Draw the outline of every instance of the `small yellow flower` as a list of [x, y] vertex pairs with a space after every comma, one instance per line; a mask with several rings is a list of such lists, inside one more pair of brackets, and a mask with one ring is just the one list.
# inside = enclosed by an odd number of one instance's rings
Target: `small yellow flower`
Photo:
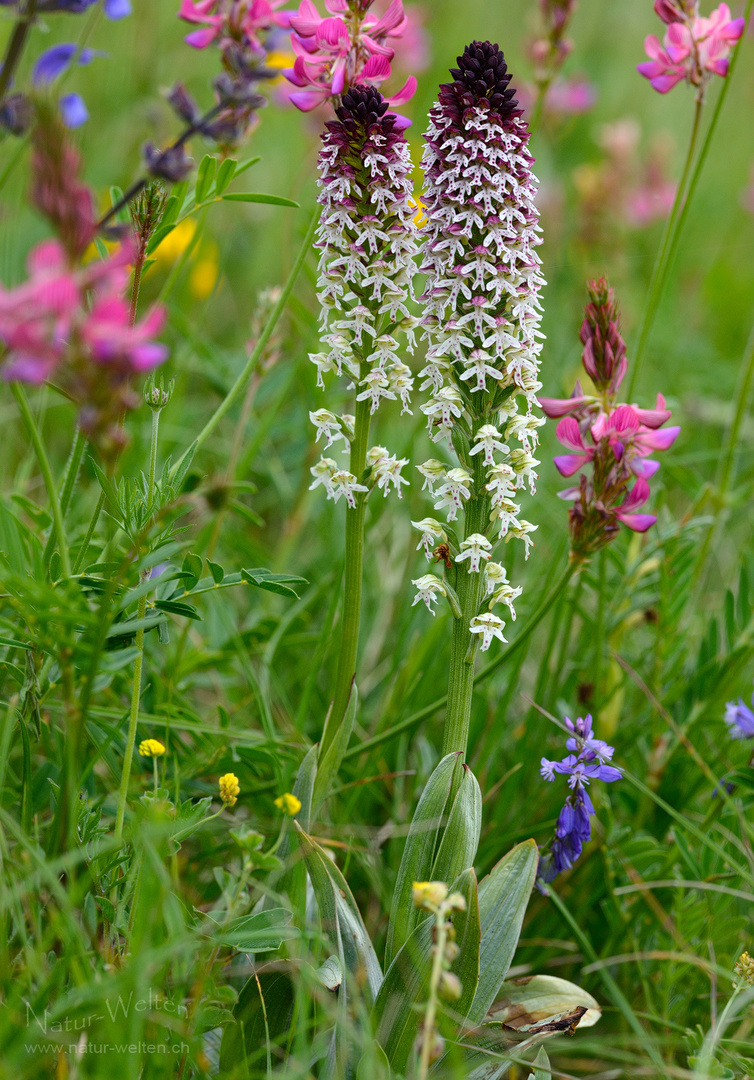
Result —
[[426, 213], [426, 205], [423, 201], [420, 196], [416, 196], [408, 200], [409, 207], [416, 210], [416, 212], [411, 219], [417, 229], [421, 229], [425, 227], [428, 221]]
[[235, 805], [237, 801], [237, 797], [240, 793], [240, 788], [238, 778], [232, 773], [228, 773], [219, 778], [220, 797], [223, 803], [231, 807]]
[[438, 908], [448, 896], [448, 889], [447, 885], [439, 881], [427, 881], [423, 882], [414, 882], [412, 888], [412, 896], [414, 904], [418, 907], [425, 908]]
[[165, 754], [166, 748], [162, 743], [155, 739], [148, 739], [143, 741], [139, 744], [138, 751], [141, 756], [148, 757], [156, 757]]
[[207, 254], [202, 255], [196, 263], [189, 279], [189, 286], [192, 296], [198, 300], [206, 299], [212, 292], [218, 280], [219, 267], [216, 249], [209, 249]]
[[288, 816], [293, 817], [300, 811], [302, 804], [297, 797], [290, 793], [286, 793], [274, 800], [274, 805]]

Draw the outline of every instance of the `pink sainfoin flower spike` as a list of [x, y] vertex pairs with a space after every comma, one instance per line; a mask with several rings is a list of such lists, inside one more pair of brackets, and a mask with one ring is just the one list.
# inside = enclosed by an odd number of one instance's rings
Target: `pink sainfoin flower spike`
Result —
[[638, 65], [636, 70], [650, 80], [654, 89], [665, 94], [683, 79], [702, 90], [713, 73], [724, 77], [728, 74], [730, 52], [743, 33], [745, 22], [743, 18], [732, 19], [728, 5], [723, 3], [707, 17], [699, 16], [697, 4], [682, 0], [657, 0], [655, 11], [668, 26], [661, 44], [656, 35], [649, 35], [645, 40], [645, 50], [650, 59]]
[[263, 47], [260, 34], [276, 27], [287, 27], [289, 13], [277, 11], [286, 0], [182, 0], [178, 16], [188, 22], [200, 26], [186, 36], [185, 41], [197, 49], [204, 49], [218, 39], [233, 40], [259, 49]]
[[[285, 70], [284, 75], [298, 89], [289, 95], [292, 102], [303, 111], [310, 111], [330, 99], [337, 106], [342, 95], [356, 84], [377, 87], [390, 77], [394, 50], [386, 41], [402, 37], [408, 25], [401, 0], [393, 0], [381, 18], [370, 12], [374, 0], [325, 0], [325, 6], [331, 17], [322, 17], [312, 0], [301, 0], [298, 12], [290, 15], [291, 43], [296, 56], [293, 68]], [[412, 97], [416, 89], [416, 80], [412, 75], [399, 92], [385, 99], [391, 105], [403, 104]]]
[[650, 496], [649, 480], [659, 468], [659, 463], [650, 457], [651, 453], [668, 449], [679, 435], [680, 427], [662, 428], [671, 415], [659, 393], [654, 410], [618, 403], [617, 394], [627, 370], [626, 348], [618, 327], [618, 314], [613, 292], [604, 278], [588, 284], [589, 301], [580, 334], [583, 345], [582, 362], [594, 388], [594, 394], [585, 393], [578, 381], [571, 399], [538, 399], [547, 416], [561, 419], [555, 433], [568, 452], [553, 459], [564, 478], [580, 474], [579, 485], [561, 492], [561, 497], [573, 503], [569, 516], [572, 554], [583, 560], [617, 537], [621, 524], [635, 532], [646, 532], [656, 521], [656, 517], [640, 511]]
[[152, 340], [164, 323], [163, 309], [154, 309], [142, 322], [133, 323], [124, 293], [128, 285], [133, 245], [128, 241], [105, 261], [95, 261], [82, 268], [71, 264], [63, 244], [53, 239], [37, 245], [28, 258], [29, 279], [18, 287], [6, 290], [0, 284], [0, 339], [6, 346], [3, 378], [37, 385], [51, 378], [79, 403], [81, 428], [106, 457], [123, 441], [118, 420], [123, 409], [134, 407], [140, 399], [131, 392], [131, 379], [155, 368], [168, 357], [167, 347]]

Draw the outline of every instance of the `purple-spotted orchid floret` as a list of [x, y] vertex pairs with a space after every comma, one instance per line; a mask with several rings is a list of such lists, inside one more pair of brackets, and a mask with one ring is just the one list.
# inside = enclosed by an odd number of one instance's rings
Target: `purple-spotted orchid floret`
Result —
[[610, 763], [615, 749], [602, 740], [595, 738], [592, 731], [592, 717], [588, 715], [573, 722], [566, 717], [565, 724], [571, 734], [566, 741], [566, 749], [570, 752], [560, 761], [552, 761], [542, 757], [540, 772], [545, 781], [554, 782], [556, 774], [566, 776], [571, 790], [559, 815], [553, 840], [541, 852], [538, 879], [542, 883], [549, 883], [560, 873], [572, 867], [581, 854], [584, 845], [591, 837], [591, 818], [596, 813], [588, 791], [590, 783], [596, 780], [608, 783], [621, 779], [622, 772]]
[[[406, 306], [412, 295], [416, 234], [413, 218], [410, 152], [400, 124], [376, 89], [360, 85], [346, 92], [333, 120], [326, 123], [319, 160], [321, 218], [315, 245], [320, 249], [318, 295], [321, 307], [322, 342], [327, 350], [310, 356], [323, 389], [325, 374], [340, 376], [355, 389], [356, 404], [368, 417], [385, 401], [400, 403], [402, 412], [410, 412], [411, 370], [401, 359], [401, 336], [411, 352], [416, 322]], [[364, 477], [346, 472], [327, 456], [311, 469], [314, 480], [312, 487], [323, 485], [329, 499], [343, 495], [350, 507], [372, 487], [401, 496], [401, 488], [409, 482], [400, 475], [408, 460], [394, 457], [384, 446], [374, 446], [366, 454]], [[320, 409], [309, 414], [326, 449], [341, 441], [347, 452], [356, 438], [354, 417]]]
[[578, 381], [573, 394], [569, 399], [538, 399], [547, 416], [560, 419], [555, 434], [569, 453], [554, 457], [556, 468], [566, 478], [580, 473], [579, 484], [563, 491], [560, 497], [572, 502], [569, 518], [572, 552], [578, 558], [588, 557], [616, 537], [622, 525], [636, 532], [646, 532], [658, 519], [642, 510], [650, 495], [649, 481], [660, 466], [650, 455], [670, 448], [681, 430], [678, 426], [663, 428], [671, 414], [659, 393], [654, 410], [617, 402], [618, 391], [627, 370], [626, 347], [619, 330], [618, 312], [613, 292], [604, 278], [588, 283], [589, 301], [580, 334], [583, 345], [582, 362], [593, 388], [588, 394]]
[[[754, 711], [744, 703], [743, 699], [739, 698], [737, 702], [727, 702], [724, 719], [729, 728], [729, 733], [732, 739], [754, 739]], [[754, 707], [754, 693], [751, 700]]]
[[431, 439], [444, 449], [445, 462], [434, 458], [419, 466], [437, 511], [444, 511], [449, 523], [465, 517], [462, 537], [448, 529], [449, 559], [441, 555], [461, 597], [469, 634], [477, 634], [484, 652], [495, 637], [502, 639], [503, 620], [489, 611], [498, 591], [484, 586], [494, 549], [501, 540], [524, 539], [527, 557], [534, 525], [522, 519], [519, 499], [522, 488], [534, 492], [538, 430], [545, 420], [536, 413], [539, 360], [542, 345], [540, 291], [544, 284], [537, 248], [541, 240], [528, 128], [520, 113], [503, 53], [497, 44], [476, 41], [467, 47], [452, 72], [453, 81], [440, 87], [439, 100], [431, 110], [423, 161], [425, 177], [422, 199], [425, 215], [422, 271], [425, 275], [423, 334], [428, 346], [421, 386], [430, 395], [423, 407]]

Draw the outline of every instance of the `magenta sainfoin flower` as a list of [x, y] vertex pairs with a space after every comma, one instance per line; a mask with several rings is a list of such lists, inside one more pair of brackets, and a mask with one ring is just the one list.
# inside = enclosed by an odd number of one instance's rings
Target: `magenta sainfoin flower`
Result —
[[645, 40], [645, 50], [650, 59], [638, 65], [637, 70], [648, 79], [658, 92], [666, 93], [682, 80], [702, 88], [713, 73], [725, 77], [728, 72], [730, 52], [743, 33], [745, 22], [744, 18], [733, 19], [728, 5], [723, 3], [706, 18], [698, 14], [698, 3], [658, 0], [654, 10], [668, 26], [661, 44], [656, 35], [649, 35]]
[[276, 27], [288, 27], [289, 13], [278, 11], [287, 0], [183, 0], [178, 14], [181, 19], [200, 27], [186, 35], [185, 42], [201, 50], [219, 39], [239, 42], [259, 49], [263, 48], [262, 34]]
[[[296, 56], [293, 68], [284, 72], [287, 79], [298, 89], [289, 95], [292, 102], [303, 111], [309, 111], [329, 99], [337, 103], [344, 91], [357, 84], [378, 87], [390, 77], [394, 50], [387, 41], [402, 37], [408, 25], [401, 0], [393, 0], [381, 18], [370, 11], [374, 0], [325, 0], [325, 7], [331, 16], [323, 18], [312, 0], [301, 0], [298, 12], [290, 14], [291, 43]], [[412, 75], [399, 91], [386, 99], [392, 105], [404, 104], [416, 91], [416, 79]]]
[[81, 428], [94, 440], [111, 440], [121, 409], [133, 406], [139, 400], [132, 397], [129, 385], [131, 378], [152, 370], [168, 357], [167, 347], [154, 341], [164, 322], [164, 310], [155, 308], [142, 322], [132, 322], [129, 302], [123, 297], [128, 284], [133, 247], [127, 240], [110, 258], [80, 267], [73, 265], [61, 242], [50, 240], [37, 245], [28, 258], [29, 279], [18, 287], [6, 290], [0, 284], [0, 340], [6, 345], [3, 378], [37, 384], [51, 378], [79, 403]]
[[529, 132], [520, 112], [502, 51], [497, 44], [475, 42], [468, 46], [451, 73], [453, 82], [441, 86], [438, 103], [431, 110], [424, 157], [425, 183], [422, 199], [425, 210], [423, 273], [427, 274], [423, 326], [428, 349], [421, 388], [432, 392], [423, 407], [431, 438], [459, 457], [458, 466], [433, 459], [419, 467], [450, 523], [462, 509], [466, 521], [462, 538], [450, 537], [451, 579], [458, 591], [469, 645], [472, 633], [480, 634], [483, 651], [503, 627], [502, 620], [479, 619], [497, 599], [485, 589], [484, 566], [500, 540], [524, 539], [527, 555], [534, 526], [522, 519], [518, 498], [522, 487], [534, 491], [538, 429], [544, 420], [535, 413], [541, 340], [539, 292], [544, 284], [536, 248], [541, 242], [535, 198], [537, 184], [528, 147]]
[[309, 414], [318, 436], [325, 438], [325, 449], [340, 441], [351, 454], [350, 471], [343, 471], [332, 458], [324, 458], [312, 468], [313, 486], [323, 485], [329, 499], [344, 495], [350, 508], [356, 506], [355, 492], [366, 494], [370, 486], [400, 494], [407, 481], [400, 474], [408, 460], [393, 457], [383, 445], [366, 450], [370, 418], [384, 400], [400, 403], [402, 412], [410, 412], [411, 370], [401, 359], [399, 337], [404, 334], [411, 350], [416, 322], [406, 306], [412, 295], [416, 238], [409, 149], [398, 119], [376, 89], [360, 85], [344, 93], [334, 119], [326, 123], [319, 160], [321, 218], [315, 245], [320, 249], [318, 295], [322, 310], [322, 340], [328, 350], [310, 356], [318, 371], [318, 384], [324, 388], [324, 374], [336, 374], [355, 386], [355, 415], [338, 415], [322, 408]]
[[589, 301], [581, 331], [583, 365], [594, 387], [594, 393], [585, 393], [578, 382], [571, 399], [540, 398], [540, 404], [548, 417], [561, 418], [555, 434], [569, 452], [554, 459], [559, 472], [566, 478], [581, 472], [579, 486], [561, 492], [561, 497], [574, 503], [568, 517], [573, 553], [582, 558], [598, 550], [618, 534], [621, 524], [636, 532], [644, 532], [656, 522], [656, 516], [640, 512], [650, 495], [648, 482], [660, 465], [649, 455], [668, 449], [679, 435], [680, 427], [662, 428], [671, 415], [659, 393], [654, 410], [617, 403], [617, 393], [627, 369], [626, 348], [618, 328], [618, 314], [613, 292], [604, 278], [588, 284]]

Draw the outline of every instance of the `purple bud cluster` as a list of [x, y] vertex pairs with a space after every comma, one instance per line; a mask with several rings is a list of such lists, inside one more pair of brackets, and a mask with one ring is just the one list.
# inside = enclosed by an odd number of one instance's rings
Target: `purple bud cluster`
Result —
[[584, 844], [591, 839], [591, 818], [596, 813], [587, 789], [592, 779], [610, 783], [622, 778], [622, 772], [610, 763], [615, 749], [602, 740], [595, 738], [592, 732], [592, 716], [588, 715], [573, 722], [566, 717], [565, 724], [571, 734], [566, 742], [567, 756], [560, 761], [551, 761], [542, 757], [540, 770], [542, 777], [549, 782], [553, 782], [557, 773], [568, 777], [568, 784], [571, 790], [559, 815], [553, 840], [541, 855], [538, 876], [540, 882], [549, 883], [560, 873], [572, 867], [581, 854]]

